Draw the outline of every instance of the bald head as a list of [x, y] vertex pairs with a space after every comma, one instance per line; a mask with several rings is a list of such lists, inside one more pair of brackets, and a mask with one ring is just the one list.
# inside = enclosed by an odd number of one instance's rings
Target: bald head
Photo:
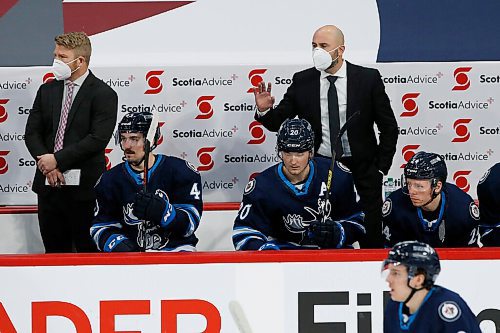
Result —
[[317, 30], [316, 31], [313, 36], [313, 41], [317, 38], [323, 39], [327, 39], [334, 43], [333, 47], [336, 47], [344, 44], [344, 36], [342, 31], [337, 27], [333, 25], [326, 25], [322, 27], [321, 27]]

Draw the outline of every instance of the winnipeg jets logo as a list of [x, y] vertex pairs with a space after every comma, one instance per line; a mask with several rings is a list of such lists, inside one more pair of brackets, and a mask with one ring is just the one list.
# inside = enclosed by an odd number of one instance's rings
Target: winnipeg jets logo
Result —
[[443, 320], [447, 322], [451, 322], [455, 321], [459, 318], [461, 314], [461, 310], [457, 303], [456, 303], [452, 301], [446, 301], [442, 303], [441, 303], [438, 310], [439, 315]]
[[140, 223], [140, 221], [133, 213], [133, 203], [128, 203], [123, 209], [124, 222], [129, 225], [135, 225]]

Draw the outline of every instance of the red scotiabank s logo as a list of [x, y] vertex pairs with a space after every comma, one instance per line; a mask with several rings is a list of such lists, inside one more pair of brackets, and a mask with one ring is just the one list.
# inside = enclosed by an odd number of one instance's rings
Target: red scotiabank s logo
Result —
[[264, 142], [266, 138], [262, 124], [257, 121], [252, 121], [249, 125], [249, 131], [253, 138], [248, 141], [247, 144], [260, 144]]
[[56, 79], [55, 78], [55, 77], [53, 73], [51, 72], [49, 72], [44, 75], [42, 79], [43, 83], [48, 83]]
[[402, 155], [405, 161], [400, 167], [400, 168], [404, 168], [405, 167], [407, 162], [415, 155], [416, 151], [420, 146], [415, 144], [416, 145], [407, 145], [402, 148]]
[[111, 148], [106, 148], [105, 151], [105, 160], [106, 170], [110, 170], [112, 166], [108, 154], [112, 152], [114, 150]]
[[453, 127], [455, 131], [457, 136], [451, 140], [453, 141], [451, 142], [464, 142], [468, 141], [470, 137], [470, 133], [466, 124], [470, 123], [472, 119], [457, 119], [454, 123]]
[[468, 180], [466, 177], [472, 172], [469, 170], [459, 170], [454, 173], [453, 178], [454, 181], [457, 187], [458, 187], [463, 191], [467, 193], [470, 189], [470, 185]]
[[253, 93], [255, 88], [257, 87], [259, 83], [263, 81], [261, 74], [263, 74], [268, 70], [266, 69], [253, 69], [255, 70], [251, 70], [248, 75], [249, 80], [252, 85], [252, 88], [247, 89], [247, 93]]
[[7, 173], [8, 169], [8, 165], [7, 161], [4, 156], [8, 155], [11, 152], [9, 151], [0, 151], [0, 175], [3, 174]]
[[6, 108], [3, 106], [9, 102], [9, 99], [0, 99], [0, 123], [2, 123], [6, 121], [8, 117], [8, 114]]
[[144, 94], [157, 94], [161, 92], [163, 88], [163, 86], [159, 76], [163, 74], [165, 72], [162, 70], [154, 70], [148, 72], [145, 77], [147, 83], [150, 88], [151, 89], [146, 90]]
[[208, 119], [212, 117], [214, 112], [213, 108], [210, 102], [212, 100], [216, 97], [214, 96], [200, 96], [197, 100], [197, 106], [200, 113], [194, 118], [197, 119]]
[[473, 67], [460, 67], [455, 69], [454, 73], [454, 77], [456, 82], [456, 85], [451, 89], [454, 90], [460, 91], [467, 90], [470, 86], [470, 80], [467, 74], [466, 73], [470, 71]]
[[212, 169], [214, 165], [214, 162], [210, 153], [214, 151], [216, 147], [203, 147], [198, 150], [197, 154], [200, 164], [197, 169], [199, 171], [207, 171]]
[[419, 93], [408, 93], [403, 95], [401, 100], [403, 106], [406, 111], [403, 112], [399, 115], [402, 117], [411, 117], [415, 116], [418, 112], [418, 106], [416, 102], [416, 98], [421, 94]]
[[165, 122], [166, 121], [159, 121], [158, 124], [158, 126], [160, 130], [160, 137], [158, 139], [157, 146], [161, 145], [163, 143], [164, 139], [163, 134], [161, 132], [161, 128], [164, 126]]

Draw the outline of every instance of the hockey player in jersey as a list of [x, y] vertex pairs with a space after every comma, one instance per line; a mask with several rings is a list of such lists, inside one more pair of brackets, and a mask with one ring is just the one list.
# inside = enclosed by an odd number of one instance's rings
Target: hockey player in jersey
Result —
[[259, 174], [246, 185], [242, 202], [233, 227], [233, 244], [237, 250], [263, 250], [337, 248], [348, 247], [359, 239], [366, 232], [362, 225], [364, 216], [358, 207], [351, 174], [337, 164], [334, 169], [333, 183], [329, 199], [325, 206], [324, 196], [327, 188], [325, 184], [331, 160], [324, 158], [313, 158], [314, 136], [311, 126], [305, 119], [291, 119], [284, 122], [278, 132], [277, 141], [277, 151], [282, 161]]
[[[179, 158], [157, 154], [149, 154], [147, 185], [147, 192], [143, 192], [143, 182], [145, 155], [145, 138], [152, 121], [152, 114], [148, 112], [132, 112], [125, 115], [118, 125], [118, 137], [121, 148], [124, 152], [124, 161], [103, 174], [95, 187], [97, 198], [95, 213], [91, 234], [99, 250], [106, 252], [121, 252], [145, 250], [168, 251], [194, 251], [197, 240], [194, 233], [199, 224], [202, 212], [201, 176], [192, 164]], [[158, 127], [155, 138], [151, 151], [155, 148], [159, 132]]]
[[479, 182], [477, 190], [481, 220], [480, 228], [481, 242], [484, 246], [500, 246], [500, 163], [497, 163], [486, 172]]
[[418, 152], [409, 160], [404, 169], [404, 176], [403, 187], [390, 194], [384, 203], [382, 211], [383, 219], [383, 231], [386, 247], [391, 247], [398, 242], [408, 240], [418, 240], [429, 244], [434, 247], [456, 247], [477, 246], [479, 234], [479, 209], [470, 196], [451, 183], [446, 183], [447, 173], [447, 167], [442, 157], [436, 153]]
[[427, 244], [416, 241], [405, 241], [397, 244], [389, 251], [388, 258], [384, 261], [382, 269], [390, 289], [390, 299], [386, 305], [384, 319], [384, 333], [414, 332], [437, 333], [455, 333], [459, 332], [476, 333], [481, 333], [478, 323], [474, 314], [465, 302], [457, 293], [434, 284], [441, 270], [438, 255], [434, 249]]

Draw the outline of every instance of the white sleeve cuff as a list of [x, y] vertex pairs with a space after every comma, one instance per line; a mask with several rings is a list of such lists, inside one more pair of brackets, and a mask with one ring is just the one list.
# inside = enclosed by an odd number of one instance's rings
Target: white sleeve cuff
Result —
[[257, 110], [257, 113], [258, 117], [261, 117], [265, 115], [270, 109], [270, 108], [264, 111], [261, 111]]

